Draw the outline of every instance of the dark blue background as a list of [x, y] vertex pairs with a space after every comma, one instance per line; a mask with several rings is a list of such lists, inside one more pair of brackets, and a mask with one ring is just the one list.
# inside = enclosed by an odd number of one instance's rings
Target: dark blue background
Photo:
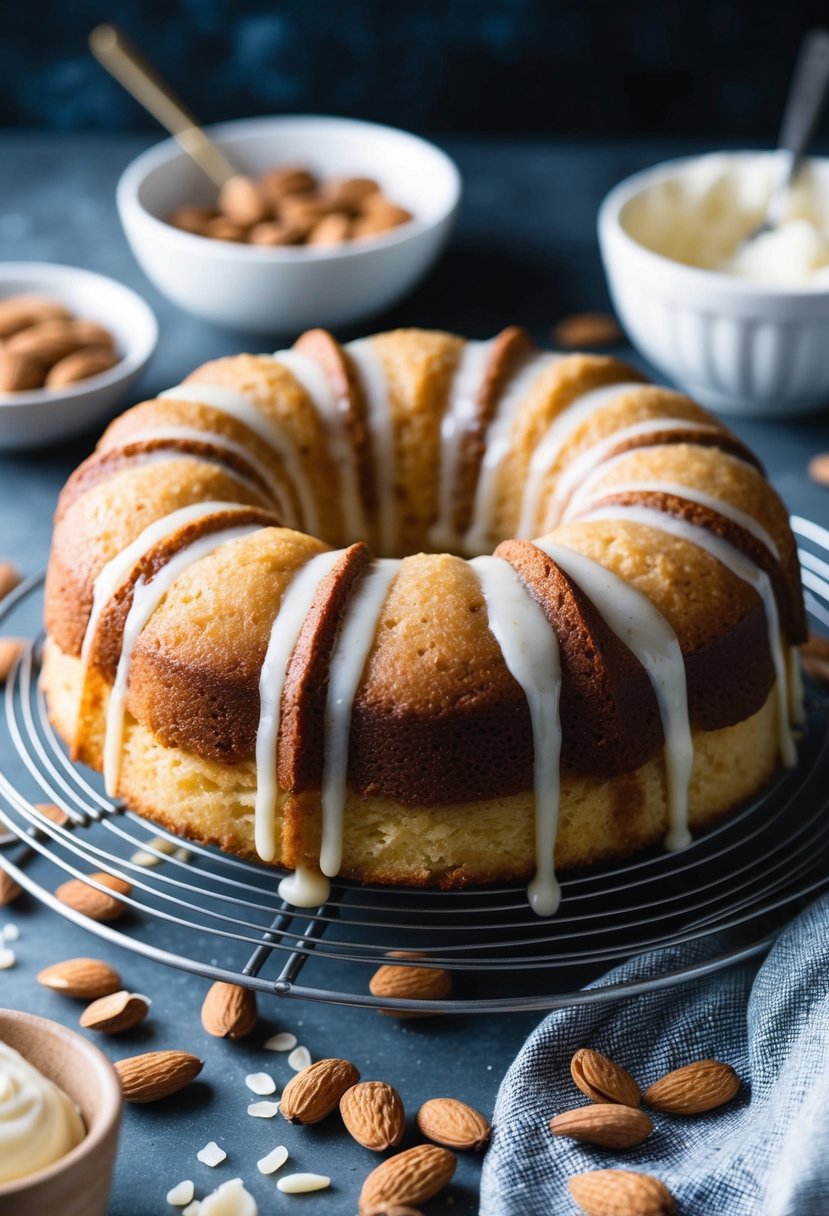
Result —
[[827, 0], [614, 0], [220, 0], [15, 0], [4, 5], [0, 54], [0, 124], [59, 128], [153, 129], [153, 122], [98, 68], [85, 47], [89, 28], [106, 19], [122, 26], [205, 121], [282, 111], [342, 113], [430, 131], [520, 132], [556, 135], [629, 134], [703, 135], [716, 141], [773, 136], [798, 42], [808, 26], [829, 21]]

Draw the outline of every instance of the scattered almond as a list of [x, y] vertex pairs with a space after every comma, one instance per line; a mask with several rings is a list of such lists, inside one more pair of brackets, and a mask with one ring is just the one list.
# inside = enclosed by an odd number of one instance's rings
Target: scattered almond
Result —
[[[425, 1000], [439, 1000], [448, 996], [452, 990], [452, 974], [444, 969], [410, 966], [402, 966], [386, 964], [380, 967], [372, 976], [369, 987], [372, 994], [379, 997]], [[389, 1009], [380, 1011], [391, 1016], [404, 1018], [408, 1017], [435, 1016], [424, 1012], [412, 1012]]]
[[223, 1149], [214, 1141], [209, 1141], [202, 1149], [197, 1152], [196, 1156], [199, 1161], [213, 1169], [227, 1158], [227, 1152]]
[[149, 999], [141, 994], [121, 990], [97, 999], [85, 1009], [80, 1018], [80, 1025], [84, 1028], [108, 1034], [116, 1034], [133, 1028], [147, 1017], [150, 1005]]
[[[65, 904], [90, 919], [101, 922], [107, 922], [119, 918], [127, 909], [127, 905], [115, 897], [92, 886], [88, 882], [78, 879], [72, 879], [60, 885], [55, 892], [58, 899]], [[131, 890], [130, 884], [115, 876], [102, 872], [97, 872], [88, 876], [93, 880], [123, 895], [128, 895]]]
[[586, 1172], [572, 1177], [568, 1180], [568, 1188], [577, 1205], [589, 1216], [674, 1216], [676, 1206], [672, 1195], [661, 1181], [650, 1175], [637, 1173], [632, 1171], [607, 1169]]
[[617, 320], [611, 314], [599, 312], [584, 312], [573, 314], [564, 318], [553, 327], [552, 338], [556, 345], [565, 349], [576, 349], [608, 346], [618, 344], [625, 339]]
[[119, 357], [114, 351], [101, 347], [89, 347], [74, 352], [57, 361], [48, 372], [45, 382], [45, 388], [56, 389], [85, 380], [110, 369], [119, 362]]
[[434, 1145], [418, 1145], [386, 1160], [368, 1175], [362, 1187], [359, 1199], [359, 1216], [366, 1216], [367, 1211], [392, 1203], [409, 1206], [426, 1202], [446, 1186], [454, 1175], [457, 1159], [452, 1152]]
[[654, 1109], [667, 1113], [686, 1115], [698, 1114], [718, 1107], [733, 1099], [740, 1087], [740, 1081], [736, 1072], [730, 1065], [714, 1060], [700, 1060], [674, 1070], [653, 1083], [643, 1094], [643, 1102]]
[[290, 1123], [311, 1124], [319, 1122], [336, 1109], [343, 1094], [360, 1080], [360, 1072], [348, 1061], [337, 1058], [328, 1058], [317, 1061], [291, 1078], [283, 1091], [280, 1101], [280, 1111]]
[[578, 1088], [595, 1102], [602, 1103], [616, 1103], [637, 1108], [641, 1101], [641, 1093], [638, 1084], [626, 1070], [602, 1054], [587, 1048], [583, 1048], [575, 1053], [571, 1061], [571, 1075]]
[[287, 1161], [289, 1154], [287, 1148], [282, 1145], [278, 1145], [262, 1158], [257, 1161], [257, 1167], [260, 1173], [265, 1175], [269, 1175], [277, 1171]]
[[106, 962], [91, 958], [75, 958], [56, 963], [40, 971], [36, 978], [39, 983], [51, 989], [72, 997], [91, 1000], [110, 995], [122, 988], [122, 981], [118, 972]]
[[550, 1131], [556, 1136], [572, 1138], [582, 1142], [617, 1149], [630, 1148], [642, 1143], [650, 1134], [653, 1129], [652, 1121], [645, 1112], [640, 1109], [615, 1103], [595, 1103], [559, 1114], [550, 1121]]
[[34, 295], [17, 295], [0, 300], [0, 340], [8, 339], [18, 332], [42, 321], [68, 319], [71, 315], [68, 309], [53, 299]]
[[270, 1074], [263, 1072], [258, 1072], [245, 1075], [245, 1083], [248, 1089], [255, 1094], [259, 1096], [268, 1096], [274, 1094], [277, 1088], [275, 1080]]
[[801, 648], [801, 663], [804, 670], [814, 679], [820, 683], [829, 685], [829, 640], [818, 635], [812, 633], [805, 644]]
[[14, 881], [6, 871], [0, 868], [0, 907], [9, 905], [22, 894], [22, 889], [19, 884]]
[[277, 1187], [280, 1192], [290, 1194], [300, 1194], [313, 1192], [324, 1189], [330, 1186], [330, 1176], [306, 1172], [287, 1175], [277, 1180]]
[[170, 1206], [185, 1207], [191, 1203], [193, 1199], [195, 1190], [193, 1180], [184, 1180], [173, 1187], [167, 1192], [166, 1201]]
[[183, 1088], [199, 1074], [204, 1063], [191, 1053], [173, 1050], [167, 1050], [141, 1054], [116, 1062], [115, 1066], [120, 1078], [124, 1100], [136, 1104], [149, 1103], [166, 1097]]
[[303, 1045], [299, 1045], [289, 1052], [287, 1060], [289, 1067], [296, 1072], [300, 1072], [309, 1067], [312, 1062], [311, 1054], [307, 1047]]
[[35, 809], [48, 819], [61, 827], [70, 821], [69, 815], [61, 808], [52, 803], [34, 803]]
[[16, 956], [13, 949], [4, 945], [0, 945], [0, 970], [5, 970], [14, 967], [16, 963]]
[[201, 1019], [204, 1029], [214, 1037], [236, 1039], [244, 1037], [253, 1031], [257, 1023], [258, 1018], [256, 997], [254, 992], [242, 986], [219, 981], [213, 984], [206, 994], [201, 1010]]
[[489, 1121], [481, 1112], [459, 1100], [451, 1098], [437, 1098], [426, 1101], [420, 1108], [417, 1115], [417, 1126], [425, 1137], [443, 1146], [451, 1148], [481, 1150], [489, 1140], [491, 1129]]
[[370, 1081], [352, 1085], [340, 1099], [340, 1113], [346, 1129], [357, 1142], [371, 1151], [382, 1152], [398, 1146], [405, 1132], [405, 1111], [400, 1095], [393, 1087], [383, 1082]]
[[14, 665], [26, 646], [24, 639], [6, 637], [0, 639], [0, 687], [6, 683]]
[[808, 468], [809, 476], [817, 483], [823, 486], [829, 486], [829, 453], [822, 453], [815, 456], [809, 461]]
[[21, 576], [19, 570], [10, 562], [4, 561], [0, 561], [0, 600], [8, 594], [21, 582]]

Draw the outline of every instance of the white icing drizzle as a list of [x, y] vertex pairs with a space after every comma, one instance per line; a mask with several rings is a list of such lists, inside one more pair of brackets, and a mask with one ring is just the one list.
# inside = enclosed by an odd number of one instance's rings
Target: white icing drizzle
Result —
[[525, 358], [519, 369], [510, 381], [499, 403], [497, 412], [488, 429], [485, 452], [478, 479], [470, 526], [463, 538], [462, 547], [467, 554], [474, 555], [491, 548], [489, 529], [498, 481], [499, 468], [510, 449], [510, 435], [518, 413], [539, 376], [562, 357], [554, 354], [535, 352]]
[[349, 438], [340, 401], [336, 398], [324, 369], [316, 360], [296, 350], [280, 350], [272, 358], [286, 368], [307, 394], [325, 426], [329, 452], [337, 469], [340, 480], [340, 499], [346, 535], [353, 539], [361, 539], [367, 535], [368, 524], [361, 497], [354, 448]]
[[[311, 486], [302, 474], [298, 449], [291, 438], [281, 426], [267, 417], [249, 397], [224, 385], [189, 382], [169, 389], [159, 394], [159, 398], [194, 402], [216, 409], [241, 422], [256, 434], [281, 460], [284, 473], [290, 479], [299, 500], [302, 514], [302, 525], [308, 533], [317, 534], [320, 529], [319, 513]], [[285, 521], [291, 526], [297, 526], [297, 521]]]
[[[727, 501], [696, 488], [673, 482], [658, 480], [649, 481], [631, 480], [601, 486], [594, 497], [631, 492], [641, 492], [669, 494], [699, 504], [729, 519], [758, 539], [776, 560], [780, 559], [778, 547], [765, 529], [752, 517]], [[564, 519], [568, 520], [581, 513], [592, 498], [590, 492], [595, 478], [589, 478], [573, 496], [564, 515]], [[618, 461], [623, 460], [626, 453], [605, 464], [596, 474], [600, 477]]]
[[694, 751], [689, 719], [685, 665], [678, 639], [666, 619], [644, 594], [594, 560], [566, 546], [542, 538], [532, 542], [552, 558], [593, 603], [610, 629], [631, 651], [643, 666], [653, 688], [663, 728], [668, 812], [668, 829], [665, 839], [666, 848], [673, 850], [685, 847], [691, 840], [688, 824], [688, 792], [693, 767]]
[[380, 359], [374, 348], [372, 337], [349, 342], [345, 348], [356, 368], [362, 384], [373, 451], [375, 480], [378, 500], [378, 539], [384, 555], [393, 553], [396, 545], [396, 519], [394, 490], [396, 455], [394, 428], [387, 379]]
[[266, 861], [272, 861], [276, 852], [274, 821], [278, 792], [276, 769], [277, 746], [280, 724], [281, 702], [289, 662], [320, 583], [333, 568], [344, 552], [340, 550], [318, 554], [298, 570], [285, 591], [271, 629], [269, 641], [259, 678], [260, 713], [256, 739], [256, 764], [257, 782], [255, 806], [255, 841], [258, 854]]
[[347, 607], [331, 657], [324, 721], [324, 758], [322, 780], [322, 834], [320, 852], [320, 870], [329, 877], [336, 875], [341, 868], [343, 841], [343, 819], [347, 788], [348, 751], [353, 704], [367, 658], [375, 639], [378, 620], [392, 583], [401, 568], [401, 560], [380, 559], [373, 564], [362, 578]]
[[453, 525], [454, 494], [458, 470], [458, 460], [462, 439], [477, 415], [478, 396], [494, 344], [492, 340], [484, 342], [469, 341], [465, 343], [453, 380], [441, 423], [441, 442], [438, 514], [429, 534], [430, 542], [436, 547], [457, 548], [460, 540]]
[[296, 870], [282, 879], [278, 886], [278, 895], [286, 902], [299, 908], [317, 907], [326, 902], [330, 893], [330, 882], [326, 876], [307, 866], [299, 865]]
[[481, 556], [469, 563], [478, 576], [487, 607], [489, 627], [499, 644], [506, 666], [523, 690], [528, 704], [533, 733], [536, 873], [528, 887], [528, 896], [532, 908], [539, 916], [551, 916], [557, 911], [560, 901], [560, 888], [555, 875], [554, 854], [559, 813], [561, 732], [559, 712], [561, 681], [558, 639], [540, 605], [534, 600], [511, 565], [501, 558]]
[[104, 775], [106, 792], [111, 798], [116, 796], [121, 764], [126, 698], [132, 654], [138, 638], [154, 612], [179, 576], [191, 565], [207, 556], [224, 544], [241, 538], [260, 529], [260, 524], [249, 524], [230, 528], [201, 537], [176, 554], [158, 571], [150, 582], [139, 579], [135, 585], [132, 603], [124, 626], [122, 645], [107, 711], [104, 751]]
[[[262, 498], [265, 494], [264, 486], [271, 501], [275, 499], [272, 474], [245, 446], [218, 432], [183, 426], [150, 426], [127, 436], [120, 442], [122, 447], [141, 441], [163, 442], [176, 441], [207, 444], [240, 460], [254, 472], [263, 485], [246, 477], [233, 466], [225, 466], [228, 472], [252, 489]], [[210, 460], [210, 457], [174, 448], [167, 452], [152, 450], [147, 456], [161, 456], [168, 459], [187, 457]]]
[[81, 656], [84, 663], [88, 661], [91, 646], [104, 607], [127, 578], [139, 560], [157, 545], [182, 528], [207, 516], [218, 513], [235, 512], [250, 509], [237, 503], [207, 501], [181, 508], [157, 519], [149, 525], [129, 544], [105, 565], [94, 580], [93, 589], [93, 602], [82, 645]]
[[787, 663], [784, 658], [777, 606], [771, 582], [767, 574], [756, 566], [740, 549], [706, 529], [655, 509], [642, 506], [609, 505], [600, 507], [580, 516], [581, 521], [601, 520], [628, 520], [672, 535], [706, 551], [754, 589], [761, 598], [766, 616], [768, 643], [775, 672], [779, 742], [780, 752], [785, 766], [793, 767], [796, 762], [796, 750], [789, 722], [789, 697], [787, 675]]
[[619, 382], [577, 395], [559, 413], [552, 421], [534, 450], [530, 462], [522, 502], [521, 515], [517, 532], [518, 537], [531, 537], [535, 531], [540, 497], [545, 479], [556, 462], [563, 447], [575, 431], [591, 416], [624, 392], [643, 387], [641, 382]]
[[[560, 521], [563, 507], [573, 490], [582, 483], [589, 474], [608, 461], [617, 446], [621, 443], [654, 433], [674, 430], [715, 433], [717, 428], [708, 424], [696, 423], [683, 419], [660, 417], [652, 417], [619, 429], [590, 445], [574, 457], [560, 473], [551, 497], [546, 524], [552, 529]], [[528, 502], [526, 491], [522, 512], [522, 526], [531, 522], [537, 524], [539, 496], [543, 486], [543, 477], [536, 490], [535, 503]]]

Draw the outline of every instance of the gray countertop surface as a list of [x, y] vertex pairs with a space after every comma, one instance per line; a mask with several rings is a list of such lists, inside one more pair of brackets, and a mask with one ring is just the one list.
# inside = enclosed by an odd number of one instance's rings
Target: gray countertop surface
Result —
[[[199, 1196], [227, 1178], [243, 1175], [265, 1213], [297, 1211], [344, 1216], [354, 1213], [359, 1185], [378, 1159], [346, 1138], [333, 1119], [313, 1130], [248, 1118], [244, 1074], [265, 1067], [283, 1084], [291, 1074], [283, 1057], [261, 1052], [260, 1043], [276, 1029], [293, 1030], [316, 1058], [339, 1054], [354, 1060], [365, 1078], [386, 1079], [400, 1089], [409, 1112], [438, 1092], [464, 1098], [490, 1113], [500, 1077], [540, 1015], [531, 1013], [399, 1023], [359, 1009], [263, 998], [261, 1026], [251, 1038], [237, 1044], [210, 1039], [202, 1029], [198, 1013], [205, 981], [104, 944], [26, 897], [0, 913], [0, 925], [12, 919], [20, 929], [17, 967], [0, 973], [0, 1005], [25, 1009], [75, 1025], [82, 1006], [48, 992], [33, 981], [38, 969], [60, 958], [91, 954], [113, 961], [131, 989], [153, 997], [151, 1018], [125, 1037], [96, 1039], [112, 1058], [167, 1046], [195, 1050], [206, 1062], [202, 1077], [175, 1099], [126, 1111], [110, 1209], [111, 1216], [146, 1216], [167, 1211], [165, 1191], [182, 1178], [194, 1178]], [[542, 344], [555, 320], [571, 311], [608, 306], [593, 225], [602, 194], [619, 178], [652, 162], [695, 149], [658, 142], [573, 144], [539, 141], [453, 139], [444, 142], [465, 176], [465, 201], [456, 233], [441, 263], [409, 299], [365, 328], [379, 330], [403, 324], [443, 327], [481, 338], [510, 323], [524, 324]], [[261, 340], [220, 331], [186, 316], [158, 295], [137, 267], [115, 216], [113, 192], [120, 171], [149, 141], [135, 136], [88, 136], [0, 132], [3, 193], [0, 202], [0, 260], [56, 261], [82, 266], [113, 276], [138, 290], [156, 312], [162, 329], [158, 350], [135, 399], [152, 396], [210, 357], [263, 347]], [[68, 473], [90, 450], [96, 437], [90, 433], [72, 442], [0, 458], [0, 555], [15, 561], [27, 575], [46, 565], [55, 499]], [[829, 449], [829, 412], [807, 420], [768, 424], [730, 418], [730, 424], [759, 453], [790, 509], [829, 525], [829, 492], [810, 482], [805, 469], [812, 454]], [[333, 1189], [310, 1197], [286, 1197], [256, 1171], [255, 1161], [278, 1142], [289, 1146], [292, 1168], [329, 1173]], [[463, 1154], [454, 1184], [427, 1212], [476, 1212], [478, 1160]], [[197, 1162], [194, 1153], [212, 1138], [228, 1150], [228, 1161], [213, 1171]], [[273, 345], [295, 337], [275, 334]]]

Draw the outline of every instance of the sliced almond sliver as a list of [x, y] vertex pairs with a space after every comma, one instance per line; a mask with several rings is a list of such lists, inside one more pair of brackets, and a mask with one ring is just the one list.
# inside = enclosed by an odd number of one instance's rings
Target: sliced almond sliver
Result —
[[279, 1103], [271, 1101], [264, 1101], [250, 1104], [247, 1108], [247, 1112], [249, 1116], [257, 1118], [274, 1118], [279, 1111]]
[[178, 1207], [186, 1207], [191, 1203], [194, 1197], [195, 1188], [192, 1180], [183, 1180], [170, 1189], [167, 1193], [166, 1198], [167, 1203], [171, 1206]]
[[278, 1145], [265, 1156], [257, 1161], [257, 1168], [263, 1174], [268, 1175], [275, 1172], [288, 1160], [288, 1149], [282, 1145]]
[[298, 1040], [296, 1036], [289, 1032], [280, 1032], [267, 1039], [263, 1045], [264, 1050], [280, 1052], [292, 1051], [297, 1045]]
[[227, 1156], [226, 1151], [221, 1148], [215, 1141], [209, 1141], [196, 1155], [198, 1160], [204, 1164], [213, 1168], [225, 1160]]
[[288, 1064], [295, 1072], [300, 1072], [309, 1067], [312, 1063], [312, 1059], [309, 1050], [304, 1046], [298, 1046], [292, 1051], [288, 1057]]
[[0, 947], [0, 970], [10, 969], [16, 964], [16, 956], [14, 951], [9, 947]]
[[264, 1072], [248, 1074], [245, 1078], [245, 1084], [252, 1092], [260, 1096], [267, 1096], [276, 1092], [276, 1083], [272, 1076]]
[[313, 1173], [297, 1173], [280, 1178], [277, 1182], [277, 1187], [281, 1192], [291, 1194], [300, 1194], [324, 1189], [330, 1186], [331, 1177]]

